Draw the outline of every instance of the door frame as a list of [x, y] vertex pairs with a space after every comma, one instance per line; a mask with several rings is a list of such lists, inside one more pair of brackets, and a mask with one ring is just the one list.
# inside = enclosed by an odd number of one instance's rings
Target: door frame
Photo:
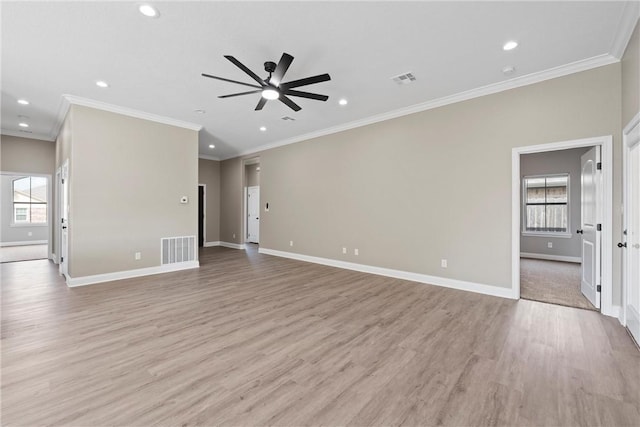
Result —
[[[70, 266], [69, 251], [70, 211], [70, 186], [69, 159], [65, 159], [59, 168], [60, 170], [60, 191], [57, 196], [59, 200], [58, 204], [58, 210], [56, 213], [56, 223], [58, 230], [58, 237], [60, 250], [58, 256], [58, 268], [59, 274], [63, 276], [68, 284], [69, 276], [69, 264]], [[62, 262], [62, 244], [63, 226], [66, 226], [67, 233], [66, 248], [66, 260]], [[65, 218], [67, 222], [63, 224], [62, 222], [64, 206], [64, 202], [62, 196], [63, 189], [66, 184], [67, 208]], [[66, 183], [61, 183], [66, 177]]]
[[602, 194], [600, 211], [602, 215], [601, 258], [602, 265], [601, 272], [601, 313], [609, 316], [618, 317], [619, 313], [618, 307], [614, 307], [612, 299], [613, 233], [613, 137], [609, 135], [596, 137], [556, 142], [512, 148], [512, 279], [512, 297], [520, 300], [520, 240], [521, 218], [521, 194], [520, 155], [526, 154], [555, 151], [576, 148], [596, 146], [601, 146], [602, 178]]
[[[628, 229], [628, 219], [630, 215], [630, 207], [628, 203], [629, 196], [628, 192], [629, 188], [628, 180], [629, 164], [630, 159], [627, 147], [630, 141], [631, 133], [637, 126], [640, 126], [640, 112], [638, 112], [623, 129], [622, 136], [623, 168], [622, 180], [623, 190], [622, 198], [623, 208], [623, 230]], [[622, 275], [621, 279], [622, 289], [622, 307], [619, 319], [623, 326], [627, 327], [627, 312], [628, 270], [629, 266], [627, 260], [628, 248], [622, 256]], [[621, 240], [626, 241], [626, 236], [623, 235]]]
[[[242, 205], [241, 212], [242, 218], [240, 222], [241, 226], [241, 243], [242, 249], [245, 249], [245, 244], [248, 243], [248, 239], [247, 232], [248, 234], [247, 223], [247, 187], [247, 181], [246, 166], [256, 164], [260, 164], [260, 157], [258, 156], [247, 158], [242, 160], [241, 165], [242, 186], [243, 192]], [[261, 205], [260, 207], [260, 213], [261, 211]]]
[[[206, 201], [207, 194], [206, 188], [206, 184], [200, 184], [199, 182], [198, 187], [203, 187], [203, 247], [207, 247], [207, 241], [206, 236], [207, 238], [206, 229], [207, 222], [206, 209], [207, 204]], [[199, 208], [198, 210], [198, 217], [199, 215]]]

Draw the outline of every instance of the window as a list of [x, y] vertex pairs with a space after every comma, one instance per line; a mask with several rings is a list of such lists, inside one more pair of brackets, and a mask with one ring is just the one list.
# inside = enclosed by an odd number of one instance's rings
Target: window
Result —
[[528, 177], [523, 178], [523, 233], [568, 233], [569, 227], [569, 205], [568, 201], [569, 185], [569, 177], [567, 173], [562, 175], [555, 175]]
[[17, 178], [12, 181], [13, 207], [13, 223], [17, 225], [42, 224], [47, 224], [47, 197], [48, 193], [47, 188], [47, 178], [43, 177], [29, 176]]

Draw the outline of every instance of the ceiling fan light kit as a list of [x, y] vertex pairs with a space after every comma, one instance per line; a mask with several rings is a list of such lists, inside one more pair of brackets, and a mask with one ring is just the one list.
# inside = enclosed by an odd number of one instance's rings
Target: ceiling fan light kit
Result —
[[329, 96], [297, 90], [293, 89], [302, 86], [314, 84], [331, 80], [329, 74], [323, 74], [287, 82], [282, 81], [294, 58], [285, 52], [278, 63], [268, 61], [264, 63], [264, 70], [270, 74], [266, 79], [262, 79], [234, 57], [230, 55], [225, 55], [225, 58], [234, 64], [255, 81], [258, 85], [238, 81], [203, 73], [202, 76], [219, 80], [251, 87], [255, 89], [250, 91], [219, 96], [219, 98], [226, 98], [252, 94], [261, 93], [260, 99], [255, 109], [257, 111], [262, 109], [268, 100], [274, 100], [278, 99], [296, 112], [302, 108], [288, 97], [290, 96], [323, 101], [327, 101]]

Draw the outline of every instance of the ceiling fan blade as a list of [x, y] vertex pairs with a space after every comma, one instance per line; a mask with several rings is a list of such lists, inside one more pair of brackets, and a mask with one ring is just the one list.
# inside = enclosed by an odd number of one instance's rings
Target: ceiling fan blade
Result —
[[290, 55], [284, 52], [278, 63], [276, 68], [269, 81], [271, 85], [278, 87], [284, 75], [290, 66], [294, 58]]
[[260, 97], [260, 99], [256, 107], [255, 106], [255, 111], [262, 110], [267, 101], [267, 99], [262, 97]]
[[262, 91], [262, 89], [260, 89], [258, 90], [251, 91], [245, 92], [232, 94], [220, 96], [217, 97], [219, 98], [227, 98], [245, 95], [251, 94], [258, 93]]
[[243, 64], [231, 55], [225, 55], [225, 58], [232, 62], [235, 65], [243, 71], [253, 79], [260, 84], [261, 88], [262, 87], [266, 86], [266, 83], [258, 76]]
[[331, 80], [329, 74], [323, 74], [310, 77], [283, 83], [280, 86], [281, 88], [286, 89], [298, 87], [300, 86], [313, 84]]
[[327, 101], [329, 97], [327, 95], [323, 95], [312, 93], [302, 91], [292, 90], [284, 90], [283, 93], [287, 95], [300, 97], [317, 100], [323, 101]]
[[295, 111], [298, 111], [302, 108], [286, 96], [283, 94], [281, 94], [279, 98], [284, 104], [288, 106]]
[[224, 81], [238, 84], [256, 88], [262, 88], [262, 86], [259, 86], [242, 82], [224, 78], [202, 73], [202, 76], [220, 80]]

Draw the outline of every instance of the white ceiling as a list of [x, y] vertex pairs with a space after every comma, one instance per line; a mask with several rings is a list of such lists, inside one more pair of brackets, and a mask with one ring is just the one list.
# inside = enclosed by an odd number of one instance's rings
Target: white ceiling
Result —
[[[2, 36], [2, 133], [53, 140], [59, 128], [63, 93], [200, 125], [200, 154], [223, 159], [338, 128], [346, 128], [373, 116], [384, 117], [445, 102], [441, 99], [491, 85], [489, 92], [541, 78], [614, 62], [620, 57], [637, 17], [638, 2], [300, 2], [150, 2], [162, 13], [159, 18], [146, 18], [137, 11], [138, 2], [3, 2], [1, 12]], [[284, 51], [296, 57], [284, 80], [291, 80], [327, 72], [333, 80], [298, 89], [329, 95], [327, 103], [292, 97], [303, 109], [297, 113], [278, 101], [269, 101], [262, 111], [254, 111], [259, 94], [223, 99], [216, 96], [251, 90], [243, 86], [201, 77], [202, 72], [251, 83], [251, 79], [222, 56], [231, 54], [264, 78], [263, 63], [268, 60], [277, 62]], [[410, 71], [418, 79], [410, 85], [397, 85], [389, 78]], [[519, 41], [517, 50], [503, 52], [502, 44], [511, 39]], [[502, 68], [513, 65], [517, 71], [511, 76], [503, 75]], [[30, 133], [20, 132], [19, 121], [28, 121]], [[94, 82], [103, 79], [111, 86], [100, 90]], [[32, 102], [28, 107], [16, 104], [20, 97]], [[350, 101], [346, 107], [337, 104], [342, 96]], [[284, 116], [294, 117], [295, 121], [280, 120]]]

